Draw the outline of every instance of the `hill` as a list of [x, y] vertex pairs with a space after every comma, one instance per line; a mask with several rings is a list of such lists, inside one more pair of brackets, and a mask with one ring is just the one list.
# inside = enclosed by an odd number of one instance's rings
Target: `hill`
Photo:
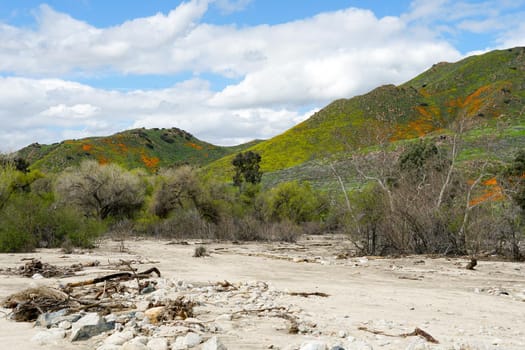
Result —
[[[461, 157], [482, 156], [481, 145], [485, 143], [484, 137], [498, 135], [494, 149], [505, 156], [511, 147], [525, 147], [525, 48], [493, 51], [482, 55], [469, 57], [455, 63], [438, 63], [422, 74], [399, 86], [389, 85], [381, 86], [366, 94], [348, 99], [336, 100], [303, 122], [280, 135], [249, 148], [262, 156], [262, 170], [267, 173], [284, 172], [289, 178], [292, 167], [302, 174], [310, 174], [312, 170], [305, 169], [313, 160], [344, 153], [351, 153], [357, 150], [376, 145], [380, 141], [398, 142], [410, 139], [447, 133], [460, 116], [467, 121], [466, 141], [468, 145]], [[227, 157], [211, 164], [213, 170], [226, 169], [232, 157]]]
[[68, 140], [50, 145], [32, 144], [16, 152], [18, 156], [24, 158], [31, 164], [31, 168], [54, 172], [60, 171], [70, 166], [75, 165], [86, 159], [94, 159], [101, 163], [117, 163], [129, 169], [134, 168], [144, 168], [154, 171], [159, 168], [180, 164], [204, 165], [232, 153], [238, 152], [257, 143], [257, 141], [233, 147], [226, 147], [216, 146], [202, 141], [185, 131], [176, 128], [164, 129], [146, 129], [142, 128], [121, 132], [111, 136], [103, 137], [93, 137], [76, 140]]

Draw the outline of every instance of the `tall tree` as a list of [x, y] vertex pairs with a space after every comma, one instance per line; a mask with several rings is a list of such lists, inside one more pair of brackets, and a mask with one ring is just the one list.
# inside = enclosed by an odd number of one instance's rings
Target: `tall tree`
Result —
[[246, 183], [257, 184], [261, 182], [262, 174], [260, 170], [260, 163], [262, 158], [258, 153], [251, 151], [247, 151], [249, 152], [240, 153], [233, 159], [232, 164], [235, 169], [235, 173], [233, 177], [233, 182], [236, 187], [242, 188], [242, 184], [246, 182]]

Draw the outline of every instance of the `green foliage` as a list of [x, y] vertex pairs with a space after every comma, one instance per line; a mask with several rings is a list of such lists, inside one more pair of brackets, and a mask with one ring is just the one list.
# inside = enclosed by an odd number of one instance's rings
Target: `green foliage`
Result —
[[261, 156], [257, 153], [252, 151], [249, 151], [244, 153], [238, 153], [233, 160], [232, 163], [235, 169], [235, 174], [233, 177], [233, 184], [238, 187], [242, 189], [242, 184], [245, 183], [257, 184], [261, 182], [262, 173], [260, 169]]
[[504, 177], [502, 180], [503, 183], [516, 205], [520, 207], [522, 211], [525, 211], [525, 150], [523, 149], [518, 151], [513, 161], [507, 168], [504, 173]]
[[436, 145], [435, 143], [425, 140], [422, 140], [408, 144], [403, 153], [399, 156], [398, 163], [399, 170], [407, 176], [410, 176], [413, 182], [420, 181], [428, 172], [433, 170], [438, 171], [443, 171], [448, 163], [446, 157]]
[[296, 181], [282, 183], [270, 190], [265, 200], [265, 209], [266, 217], [270, 220], [289, 220], [297, 224], [320, 219], [326, 210], [325, 203], [321, 200], [319, 195], [314, 192], [309, 183], [306, 182], [300, 183]]
[[86, 247], [91, 246], [96, 238], [101, 234], [105, 227], [103, 223], [93, 219], [88, 219], [72, 208], [63, 206], [58, 207], [53, 203], [37, 195], [30, 193], [21, 193], [14, 196], [0, 213], [0, 248], [0, 252], [19, 252], [30, 251], [37, 247], [60, 247], [66, 240], [75, 246]]

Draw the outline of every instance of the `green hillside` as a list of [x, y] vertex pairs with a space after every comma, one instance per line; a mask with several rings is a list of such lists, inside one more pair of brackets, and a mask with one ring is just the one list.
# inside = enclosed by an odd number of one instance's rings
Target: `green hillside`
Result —
[[[305, 165], [310, 161], [343, 152], [349, 152], [376, 144], [381, 141], [399, 141], [447, 132], [457, 118], [462, 116], [468, 122], [465, 137], [469, 149], [460, 156], [465, 158], [482, 156], [481, 149], [486, 137], [498, 135], [499, 140], [491, 140], [497, 145], [493, 148], [506, 154], [510, 147], [524, 146], [525, 134], [525, 47], [494, 51], [482, 55], [469, 57], [456, 63], [439, 63], [417, 77], [399, 86], [390, 85], [382, 86], [366, 94], [348, 99], [341, 99], [333, 102], [300, 124], [269, 140], [249, 148], [262, 154], [262, 170], [269, 173], [295, 167], [305, 174]], [[227, 157], [212, 164], [210, 168], [217, 172], [220, 168], [227, 172], [232, 157]]]
[[232, 153], [240, 151], [257, 143], [257, 141], [243, 145], [232, 147], [220, 147], [199, 140], [190, 134], [177, 128], [165, 129], [142, 129], [124, 131], [108, 137], [94, 137], [76, 140], [69, 140], [50, 145], [32, 144], [18, 151], [17, 155], [23, 157], [31, 164], [31, 168], [54, 172], [62, 170], [67, 167], [78, 164], [85, 159], [94, 159], [101, 163], [117, 163], [129, 169], [134, 168], [144, 168], [154, 171], [159, 168], [186, 163], [194, 165], [204, 165]]

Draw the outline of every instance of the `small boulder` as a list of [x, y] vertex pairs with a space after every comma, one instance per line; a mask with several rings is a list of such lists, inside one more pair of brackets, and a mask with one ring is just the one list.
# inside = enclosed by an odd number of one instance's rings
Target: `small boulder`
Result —
[[31, 341], [40, 345], [54, 345], [56, 344], [64, 338], [65, 338], [66, 334], [65, 330], [57, 328], [52, 328], [54, 329], [51, 329], [39, 332], [32, 337]]
[[72, 325], [72, 329], [70, 338], [71, 342], [88, 339], [94, 336], [110, 330], [114, 329], [115, 325], [115, 322], [107, 322], [104, 318], [100, 316], [96, 313], [88, 313], [85, 315]]

